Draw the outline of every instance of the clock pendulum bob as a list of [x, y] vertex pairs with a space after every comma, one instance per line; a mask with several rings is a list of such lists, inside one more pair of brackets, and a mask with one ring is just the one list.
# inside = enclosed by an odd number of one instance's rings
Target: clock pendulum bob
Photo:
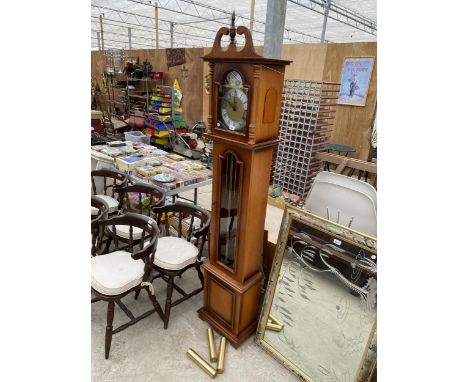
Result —
[[[209, 113], [206, 135], [213, 140], [213, 180], [212, 203], [209, 249], [209, 259], [204, 265], [204, 305], [198, 312], [201, 319], [208, 321], [213, 328], [224, 336], [236, 348], [254, 332], [257, 326], [261, 282], [263, 277], [261, 269], [266, 208], [273, 149], [278, 141], [278, 127], [285, 66], [291, 62], [264, 58], [255, 52], [249, 30], [243, 26], [235, 28], [233, 15], [231, 28], [222, 27], [217, 33], [212, 51], [202, 59], [209, 62], [211, 83]], [[238, 50], [234, 38], [238, 34], [245, 35], [245, 46]], [[227, 49], [221, 49], [220, 42], [222, 35], [229, 35], [231, 40]]]

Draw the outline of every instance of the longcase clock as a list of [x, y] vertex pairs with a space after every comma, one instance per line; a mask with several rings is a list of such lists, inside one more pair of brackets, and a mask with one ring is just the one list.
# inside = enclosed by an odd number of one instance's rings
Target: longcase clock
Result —
[[[260, 288], [262, 278], [261, 265], [265, 216], [273, 148], [278, 142], [278, 128], [285, 67], [290, 61], [264, 58], [255, 52], [250, 31], [244, 26], [235, 27], [233, 12], [231, 28], [223, 27], [217, 33], [211, 52], [203, 58], [209, 65], [210, 97], [209, 112], [206, 135], [213, 139], [213, 182], [209, 258], [204, 267], [205, 280], [204, 305], [199, 311], [199, 316], [229, 340], [236, 348], [255, 331], [257, 325]], [[236, 43], [236, 35], [245, 36], [245, 45], [239, 48]], [[229, 36], [230, 42], [226, 49], [221, 47], [222, 36]]]

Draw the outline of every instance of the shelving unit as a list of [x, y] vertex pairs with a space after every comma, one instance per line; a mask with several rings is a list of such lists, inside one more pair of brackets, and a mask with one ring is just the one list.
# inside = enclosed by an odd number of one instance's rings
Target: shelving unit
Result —
[[145, 124], [148, 128], [153, 129], [153, 138], [157, 144], [163, 148], [166, 148], [170, 146], [170, 138], [173, 128], [173, 120], [174, 116], [173, 107], [174, 99], [173, 92], [173, 88], [169, 86], [157, 85], [155, 89], [155, 93], [151, 98], [146, 109], [147, 119], [145, 120]]
[[321, 161], [315, 158], [315, 153], [325, 151], [332, 131], [333, 121], [335, 117], [339, 87], [339, 83], [304, 80], [285, 80], [283, 94], [280, 121], [279, 143], [275, 161], [273, 165], [273, 186], [280, 186], [283, 190], [305, 198], [310, 189], [314, 178], [321, 166]]
[[[128, 111], [129, 115], [136, 110], [131, 108], [136, 105], [131, 100], [139, 100], [140, 102], [144, 102], [144, 105], [142, 107], [143, 111], [146, 113], [153, 92], [153, 88], [152, 84], [158, 85], [162, 85], [162, 80], [156, 80], [147, 78], [137, 79], [127, 77], [127, 89]], [[144, 89], [128, 89], [128, 85], [133, 82], [134, 83], [139, 83], [144, 84]], [[144, 93], [144, 95], [140, 94], [132, 94], [132, 90], [134, 92]]]

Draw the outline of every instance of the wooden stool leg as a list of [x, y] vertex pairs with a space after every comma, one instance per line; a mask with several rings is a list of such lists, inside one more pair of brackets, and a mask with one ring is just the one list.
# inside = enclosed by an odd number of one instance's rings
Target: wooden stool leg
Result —
[[112, 238], [110, 235], [107, 239], [105, 246], [105, 248], [104, 253], [108, 253], [110, 248], [110, 246], [112, 242]]
[[135, 291], [135, 294], [134, 299], [137, 300], [140, 292], [142, 290], [140, 289], [139, 289]]
[[171, 306], [172, 300], [171, 302], [172, 297], [174, 281], [174, 277], [170, 276], [168, 281], [167, 294], [165, 309], [164, 314], [164, 329], [167, 329], [170, 314]]
[[105, 338], [105, 359], [108, 359], [111, 345], [112, 337], [112, 331], [113, 327], [112, 327], [114, 316], [115, 301], [109, 301], [108, 305], [107, 316], [107, 322]]
[[147, 291], [149, 297], [155, 309], [155, 310], [163, 321], [165, 320], [165, 317], [161, 307], [156, 299], [156, 298], [151, 292], [149, 288], [145, 288]]
[[96, 234], [93, 230], [92, 234], [91, 243], [92, 244], [91, 253], [92, 256], [95, 256], [97, 250], [96, 249], [96, 241], [97, 239]]
[[200, 264], [196, 266], [196, 268], [198, 275], [199, 278], [201, 283], [201, 286], [204, 287], [204, 277], [202, 272], [201, 269], [200, 270], [202, 264], [200, 262]]

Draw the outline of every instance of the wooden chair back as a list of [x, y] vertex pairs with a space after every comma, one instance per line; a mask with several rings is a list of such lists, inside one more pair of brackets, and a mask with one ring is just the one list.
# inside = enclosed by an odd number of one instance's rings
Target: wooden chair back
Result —
[[92, 256], [95, 256], [97, 251], [97, 246], [99, 246], [102, 239], [101, 231], [98, 222], [108, 218], [108, 214], [109, 208], [108, 204], [103, 200], [95, 196], [91, 196], [91, 206], [98, 209], [98, 215], [91, 215], [91, 225], [92, 243], [92, 247], [91, 252]]
[[[155, 219], [162, 232], [164, 231], [165, 236], [171, 236], [170, 227], [170, 219], [175, 225], [174, 230], [176, 231], [179, 238], [183, 237], [191, 243], [194, 238], [195, 244], [199, 250], [198, 258], [200, 258], [202, 253], [203, 247], [208, 235], [211, 218], [211, 216], [209, 212], [197, 206], [188, 203], [180, 202], [175, 202], [177, 203], [159, 207], [155, 206], [151, 208], [155, 215]], [[194, 227], [195, 218], [199, 219], [200, 223], [199, 227]], [[164, 225], [164, 229], [160, 226]]]
[[[134, 260], [142, 259], [145, 263], [145, 282], [149, 279], [151, 268], [154, 260], [154, 256], [160, 231], [155, 220], [149, 217], [135, 213], [126, 213], [99, 222], [100, 227], [104, 230], [107, 227], [109, 227], [115, 247], [119, 248], [119, 242], [123, 239], [117, 235], [116, 229], [116, 225], [124, 225], [129, 226], [129, 239], [125, 242], [128, 243], [128, 251], [131, 253]], [[142, 237], [147, 237], [149, 234], [150, 240], [142, 240], [134, 237], [134, 227], [137, 227], [143, 230]], [[100, 255], [105, 255], [105, 253], [100, 253]]]
[[[95, 195], [101, 194], [100, 190], [97, 189], [96, 182], [96, 178], [103, 178], [103, 187], [102, 194], [111, 196], [114, 198], [116, 197], [116, 193], [115, 188], [121, 186], [126, 186], [128, 183], [128, 175], [121, 171], [115, 169], [105, 168], [104, 169], [94, 170], [91, 171], [92, 194]], [[107, 179], [109, 179], [112, 181], [109, 185]], [[111, 194], [107, 193], [110, 189]]]
[[[163, 190], [153, 185], [138, 183], [136, 184], [116, 187], [114, 191], [120, 195], [119, 200], [119, 205], [118, 209], [127, 212], [133, 212], [148, 216], [153, 216], [152, 209], [153, 206], [163, 206], [165, 203], [166, 195]], [[132, 194], [137, 194], [137, 198], [132, 198]]]

